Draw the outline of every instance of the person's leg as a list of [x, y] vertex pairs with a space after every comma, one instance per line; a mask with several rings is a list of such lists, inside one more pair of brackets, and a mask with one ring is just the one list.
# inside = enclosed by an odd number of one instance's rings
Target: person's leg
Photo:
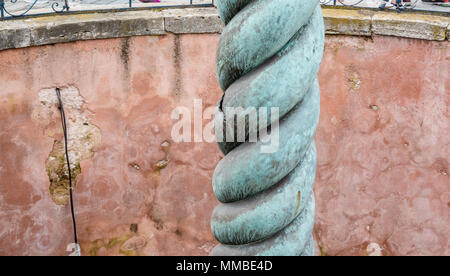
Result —
[[[383, 9], [392, 7], [394, 5], [389, 1], [391, 0], [382, 0], [382, 2], [379, 6], [380, 9]], [[396, 0], [392, 0], [394, 1]]]
[[396, 5], [397, 10], [403, 10], [405, 9], [405, 5], [403, 0], [396, 0], [395, 7]]

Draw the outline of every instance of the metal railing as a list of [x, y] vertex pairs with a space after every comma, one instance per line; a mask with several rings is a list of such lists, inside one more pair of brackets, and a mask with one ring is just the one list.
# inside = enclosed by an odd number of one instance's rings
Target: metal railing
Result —
[[[0, 0], [0, 19], [17, 18], [23, 17], [27, 15], [39, 15], [53, 13], [63, 13], [72, 11], [68, 0], [61, 0], [45, 1], [49, 2], [46, 8], [41, 5], [40, 10], [48, 10], [45, 12], [32, 12], [38, 9], [36, 5], [42, 1], [38, 0], [33, 0], [25, 5], [24, 0]], [[179, 4], [173, 2], [177, 1], [168, 1], [171, 3], [166, 3], [162, 2], [158, 4], [151, 2], [145, 3], [141, 3], [136, 0], [121, 0], [124, 2], [116, 1], [116, 5], [122, 4], [128, 6], [120, 8], [116, 8], [109, 4], [103, 4], [101, 3], [97, 5], [105, 6], [106, 10], [118, 10], [141, 8], [155, 8], [153, 9], [172, 7], [206, 7], [214, 5], [214, 0], [207, 1], [207, 3], [197, 3], [193, 0], [185, 1], [179, 1]], [[21, 3], [21, 9], [14, 9], [17, 11], [12, 11], [9, 9], [20, 3]], [[85, 9], [92, 11], [97, 9]], [[75, 10], [79, 12], [83, 10]]]
[[[362, 4], [369, 1], [363, 0], [324, 0], [320, 0], [320, 3], [323, 5], [342, 6], [353, 7], [363, 6], [360, 4]], [[415, 6], [419, 0], [413, 0]]]
[[[38, 1], [39, 0], [34, 0], [34, 2], [30, 3], [28, 7], [24, 10], [19, 13], [14, 13], [8, 10], [8, 9], [5, 4], [5, 0], [0, 0], [0, 14], [1, 18], [3, 18], [7, 16], [14, 17], [20, 17], [25, 15], [33, 9]], [[56, 2], [51, 3], [51, 9], [55, 12], [62, 12], [66, 10], [70, 10], [68, 5], [67, 0], [64, 0], [64, 4], [60, 7], [60, 2]], [[8, 1], [12, 4], [16, 4], [18, 0], [10, 0]]]

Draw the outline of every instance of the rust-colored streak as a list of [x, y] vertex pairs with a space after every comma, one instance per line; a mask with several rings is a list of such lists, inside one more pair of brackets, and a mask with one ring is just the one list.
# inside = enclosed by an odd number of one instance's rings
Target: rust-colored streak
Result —
[[302, 192], [298, 191], [297, 196], [297, 205], [296, 209], [295, 214], [298, 215], [300, 210], [301, 204], [301, 193]]

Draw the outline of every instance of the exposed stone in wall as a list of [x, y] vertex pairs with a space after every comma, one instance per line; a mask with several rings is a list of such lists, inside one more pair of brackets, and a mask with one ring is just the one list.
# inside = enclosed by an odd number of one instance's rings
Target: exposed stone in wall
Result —
[[119, 237], [115, 237], [107, 240], [103, 239], [99, 239], [94, 241], [87, 245], [85, 250], [88, 256], [96, 256], [103, 253], [103, 254], [108, 251], [112, 251], [116, 250], [119, 254], [127, 256], [136, 256], [140, 255], [140, 250], [146, 246], [148, 242], [148, 238], [144, 236], [133, 233], [127, 233]]
[[447, 40], [450, 41], [450, 23], [447, 28]]
[[[61, 88], [61, 95], [66, 115], [67, 125], [69, 158], [71, 170], [72, 182], [75, 188], [78, 178], [81, 173], [81, 168], [80, 163], [84, 160], [92, 158], [94, 148], [100, 144], [101, 140], [101, 133], [98, 127], [92, 124], [89, 111], [84, 106], [85, 103], [77, 88], [73, 87]], [[66, 205], [69, 201], [69, 176], [65, 152], [65, 145], [62, 130], [58, 130], [58, 124], [50, 129], [52, 130], [47, 129], [47, 135], [54, 139], [53, 147], [46, 162], [46, 168], [50, 183], [49, 190], [53, 200], [58, 205]], [[39, 100], [41, 105], [35, 112], [38, 120], [43, 118], [50, 117], [54, 119], [59, 114], [57, 98], [54, 87], [49, 89], [44, 89], [39, 92]], [[53, 126], [55, 122], [48, 122]]]
[[338, 9], [324, 8], [323, 11], [326, 33], [329, 34], [355, 35], [362, 36], [371, 36], [372, 32], [371, 27], [371, 18], [373, 15], [373, 11], [363, 10], [350, 10]]
[[447, 28], [450, 24], [450, 18], [448, 17], [440, 16], [436, 17], [418, 14], [403, 13], [399, 14], [387, 13], [374, 13], [372, 20], [372, 29], [374, 34], [381, 35], [389, 35], [403, 37], [442, 41], [446, 40]]
[[382, 251], [384, 250], [380, 247], [380, 245], [376, 243], [370, 243], [367, 247], [366, 249], [368, 257], [369, 256], [381, 256], [383, 255]]
[[350, 92], [353, 92], [358, 93], [360, 89], [361, 85], [361, 83], [360, 76], [357, 70], [353, 64], [349, 64], [346, 68], [347, 78], [349, 89]]
[[222, 21], [219, 19], [217, 14], [215, 10], [210, 8], [200, 9], [197, 8], [193, 9], [169, 9], [163, 12], [164, 17], [165, 31], [177, 34], [198, 33], [218, 33], [222, 31], [223, 25]]
[[364, 36], [381, 35], [403, 37], [429, 40], [442, 41], [449, 39], [447, 30], [450, 25], [450, 17], [438, 14], [430, 15], [431, 14], [409, 13], [407, 12], [403, 13], [379, 11], [364, 9], [352, 9], [327, 7], [323, 9], [325, 25], [327, 34], [335, 34]]

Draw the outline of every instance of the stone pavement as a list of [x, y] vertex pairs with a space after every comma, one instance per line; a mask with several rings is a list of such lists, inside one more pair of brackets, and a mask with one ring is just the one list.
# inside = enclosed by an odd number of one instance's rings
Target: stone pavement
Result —
[[[446, 6], [440, 5], [444, 3], [437, 3], [423, 2], [420, 0], [411, 0], [411, 6], [407, 7], [409, 9], [431, 11], [446, 12], [450, 12], [450, 6]], [[378, 7], [382, 1], [380, 0], [364, 0], [360, 3], [359, 4], [360, 0], [343, 0], [342, 2], [346, 5], [352, 5], [357, 4], [358, 7], [379, 8]], [[324, 3], [328, 5], [332, 5], [334, 1], [332, 0], [321, 0], [321, 3]]]
[[[129, 0], [68, 0], [71, 11], [89, 10], [119, 8], [129, 8]], [[53, 12], [51, 5], [56, 2], [61, 4], [58, 6], [61, 7], [65, 0], [38, 0], [32, 10], [28, 14], [50, 13]], [[450, 13], [450, 7], [444, 7], [436, 4], [423, 2], [420, 0], [412, 0], [412, 5], [410, 8], [417, 10], [436, 11]], [[183, 5], [188, 5], [191, 0], [161, 0], [161, 3], [142, 3], [137, 0], [132, 0], [132, 7], [164, 6]], [[5, 0], [5, 6], [11, 13], [19, 14], [28, 8], [35, 0], [19, 0], [15, 3], [12, 3], [11, 0]], [[377, 8], [382, 0], [364, 0], [356, 6], [360, 7]], [[193, 4], [211, 4], [213, 0], [193, 0]], [[347, 5], [352, 5], [361, 1], [359, 0], [343, 0], [343, 3]], [[320, 0], [327, 5], [333, 5], [333, 0]]]

